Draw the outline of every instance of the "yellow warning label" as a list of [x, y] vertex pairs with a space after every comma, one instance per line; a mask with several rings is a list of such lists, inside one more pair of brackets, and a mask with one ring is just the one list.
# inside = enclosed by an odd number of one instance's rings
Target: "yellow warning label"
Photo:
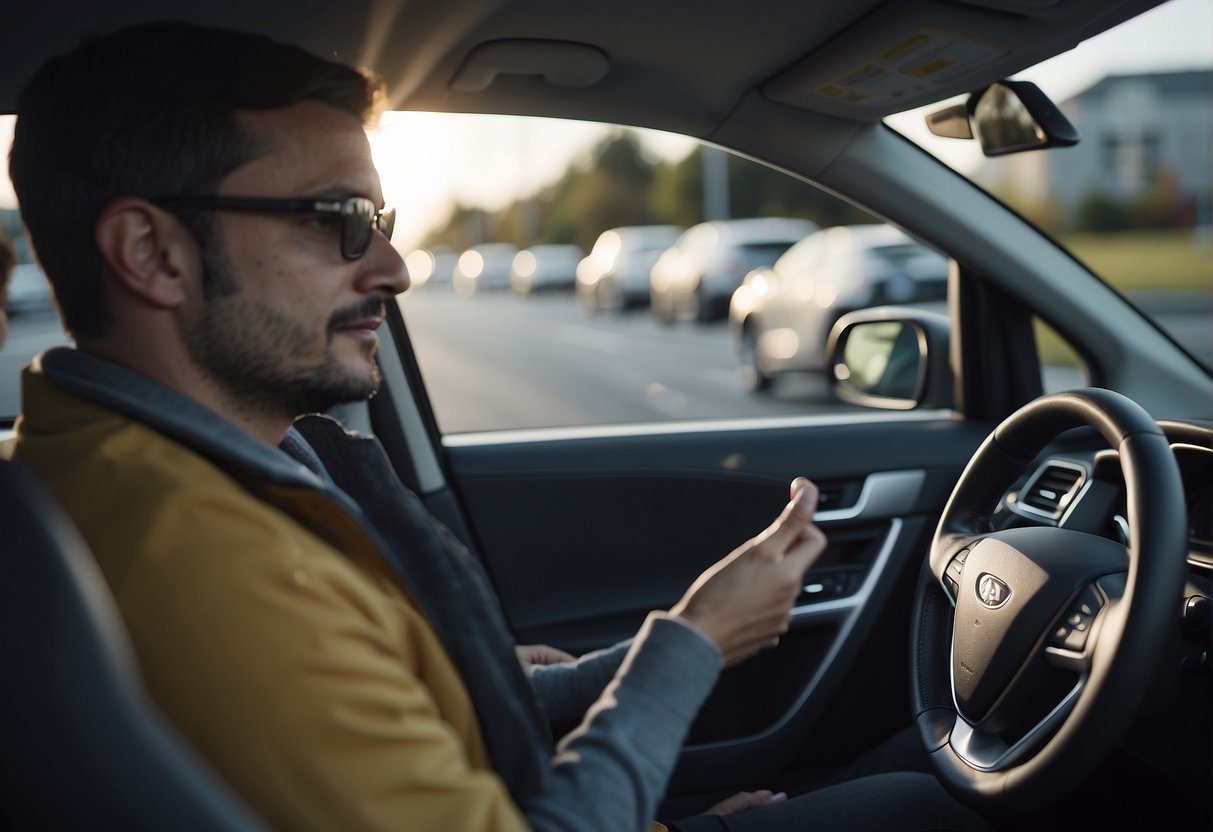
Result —
[[819, 95], [850, 103], [893, 102], [925, 93], [953, 82], [965, 73], [998, 60], [1008, 53], [1006, 47], [953, 32], [925, 27], [875, 54], [866, 62], [842, 73], [815, 88], [814, 92]]
[[871, 64], [867, 64], [849, 72], [837, 80], [838, 84], [848, 87], [860, 87], [877, 81], [889, 72], [885, 69]]
[[942, 71], [954, 65], [955, 61], [948, 58], [941, 57], [917, 66], [908, 66], [899, 70], [902, 74], [920, 78], [925, 78]]
[[880, 63], [889, 63], [894, 61], [906, 53], [914, 51], [927, 43], [928, 37], [924, 34], [918, 34], [876, 55], [875, 60]]
[[869, 94], [855, 90], [849, 89], [832, 84], [828, 84], [817, 87], [814, 91], [817, 94], [826, 97], [834, 98], [849, 103], [860, 103], [870, 98]]

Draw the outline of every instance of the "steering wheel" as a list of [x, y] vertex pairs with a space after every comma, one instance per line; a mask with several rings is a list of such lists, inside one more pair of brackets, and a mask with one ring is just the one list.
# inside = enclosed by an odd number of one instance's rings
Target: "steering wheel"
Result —
[[[1178, 468], [1164, 433], [1140, 406], [1113, 391], [1089, 388], [1042, 397], [1011, 415], [984, 441], [960, 477], [940, 520], [916, 592], [911, 659], [912, 695], [918, 730], [941, 783], [959, 799], [988, 814], [1012, 814], [1051, 802], [1085, 778], [1127, 730], [1145, 696], [1164, 645], [1178, 632], [1178, 606], [1186, 570], [1185, 502]], [[1065, 430], [1082, 426], [1094, 428], [1119, 455], [1127, 493], [1128, 547], [1101, 536], [1052, 526], [990, 530], [990, 517], [1002, 496], [1046, 445]]]

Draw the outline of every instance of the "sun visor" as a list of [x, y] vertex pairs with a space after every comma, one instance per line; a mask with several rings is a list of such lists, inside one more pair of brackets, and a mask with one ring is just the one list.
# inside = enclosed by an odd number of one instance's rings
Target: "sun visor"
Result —
[[963, 6], [930, 2], [901, 2], [886, 5], [860, 21], [828, 45], [816, 51], [764, 85], [763, 94], [777, 102], [845, 118], [875, 119], [971, 90], [1001, 76], [1006, 67], [1018, 68], [1011, 45], [1024, 42], [1043, 21], [1018, 15], [993, 13]]

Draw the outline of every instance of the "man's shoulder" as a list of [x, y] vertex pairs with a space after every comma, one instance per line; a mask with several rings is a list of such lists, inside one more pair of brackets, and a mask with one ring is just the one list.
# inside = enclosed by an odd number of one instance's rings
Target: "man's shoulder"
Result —
[[[224, 470], [198, 452], [135, 421], [120, 418], [93, 422], [62, 433], [38, 434], [19, 431], [14, 458], [38, 476], [80, 530], [108, 574], [128, 568], [143, 557], [159, 557], [203, 549], [217, 553], [232, 552], [234, 542], [256, 540], [261, 544], [298, 533], [298, 528], [279, 511], [253, 495]], [[274, 546], [265, 546], [264, 556], [273, 557]]]
[[[245, 489], [225, 465], [201, 444], [183, 439], [99, 401], [64, 391], [36, 371], [26, 371], [24, 389], [26, 409], [17, 422], [13, 457], [40, 478], [71, 516], [82, 526], [90, 519], [101, 525], [136, 525], [152, 516], [183, 504], [231, 512], [233, 505], [259, 511], [269, 508]], [[267, 447], [261, 451], [268, 455], [281, 453]]]

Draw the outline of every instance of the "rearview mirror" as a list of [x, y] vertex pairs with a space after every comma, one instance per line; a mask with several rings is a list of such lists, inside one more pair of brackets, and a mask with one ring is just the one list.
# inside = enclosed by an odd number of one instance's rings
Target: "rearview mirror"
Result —
[[1072, 146], [1080, 140], [1077, 131], [1061, 111], [1036, 85], [1029, 82], [1004, 80], [972, 94], [965, 104], [954, 105], [929, 114], [926, 118], [928, 129], [935, 135], [947, 138], [978, 139], [984, 154], [991, 157], [1056, 146]]

